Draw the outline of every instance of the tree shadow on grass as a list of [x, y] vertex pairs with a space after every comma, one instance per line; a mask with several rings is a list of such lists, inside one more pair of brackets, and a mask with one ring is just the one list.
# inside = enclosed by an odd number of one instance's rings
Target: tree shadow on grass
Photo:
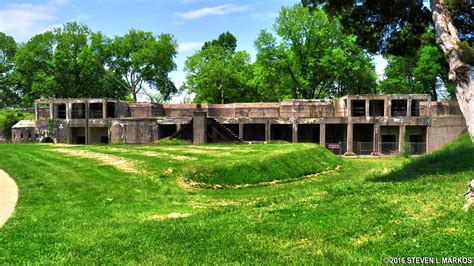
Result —
[[467, 134], [465, 134], [447, 145], [438, 151], [418, 157], [412, 159], [401, 168], [384, 175], [377, 176], [371, 179], [372, 181], [379, 182], [402, 182], [415, 180], [421, 177], [430, 175], [432, 176], [450, 174], [454, 174], [466, 171], [474, 171], [474, 146]]

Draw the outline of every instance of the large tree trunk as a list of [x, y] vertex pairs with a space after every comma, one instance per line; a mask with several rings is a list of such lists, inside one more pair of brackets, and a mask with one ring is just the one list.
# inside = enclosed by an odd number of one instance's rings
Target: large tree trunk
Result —
[[455, 85], [456, 96], [461, 110], [465, 118], [469, 133], [473, 142], [474, 142], [474, 67], [463, 62], [462, 58], [462, 54], [458, 46], [459, 40], [458, 32], [453, 23], [451, 16], [444, 0], [430, 0], [433, 20], [437, 36], [437, 40], [449, 64], [449, 78]]

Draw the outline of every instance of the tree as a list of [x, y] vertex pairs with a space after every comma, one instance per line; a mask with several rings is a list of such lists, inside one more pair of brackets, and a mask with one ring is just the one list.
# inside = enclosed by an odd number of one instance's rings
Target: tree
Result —
[[281, 101], [285, 99], [289, 99], [294, 98], [292, 93], [297, 90], [296, 86], [288, 72], [287, 63], [284, 59], [285, 57], [286, 59], [284, 46], [278, 45], [275, 37], [269, 32], [263, 29], [255, 42], [255, 46], [257, 50], [256, 60], [253, 66], [253, 78], [251, 81], [253, 87], [257, 88], [260, 101]]
[[34, 100], [43, 97], [53, 97], [56, 86], [56, 82], [54, 78], [54, 72], [55, 70], [52, 64], [55, 43], [54, 34], [49, 31], [42, 34], [39, 34], [35, 36], [19, 48], [15, 57], [15, 71], [18, 76], [18, 81], [20, 84], [20, 96], [21, 94], [23, 104], [27, 105], [32, 104]]
[[13, 37], [7, 35], [0, 31], [0, 108], [7, 106], [11, 106], [15, 105], [18, 99], [18, 95], [16, 93], [16, 82], [14, 74], [14, 58], [17, 49], [17, 45]]
[[[186, 80], [181, 89], [196, 95], [194, 101], [198, 102], [217, 103], [229, 103], [239, 101], [243, 101], [252, 102], [258, 100], [256, 91], [249, 85], [252, 75], [252, 70], [250, 64], [250, 55], [244, 51], [235, 52], [236, 42], [234, 42], [235, 38], [228, 33], [219, 35], [219, 39], [208, 42], [198, 51], [193, 55], [187, 58], [184, 69], [187, 73]], [[222, 42], [224, 35], [226, 40], [233, 40]]]
[[162, 34], [156, 37], [150, 32], [146, 32], [133, 29], [123, 36], [116, 36], [112, 42], [111, 47], [113, 56], [108, 65], [115, 74], [121, 78], [121, 81], [128, 90], [136, 102], [137, 95], [142, 92], [146, 86], [159, 92], [165, 100], [169, 99], [177, 90], [173, 83], [167, 75], [176, 68], [174, 61], [177, 51], [177, 46], [176, 42], [172, 36], [168, 34]]
[[205, 42], [202, 48], [202, 50], [203, 50], [210, 46], [219, 46], [223, 48], [226, 52], [235, 53], [235, 51], [237, 47], [237, 41], [236, 37], [229, 32], [227, 32], [219, 35], [217, 39], [207, 42]]
[[450, 0], [430, 0], [430, 10], [423, 6], [423, 0], [397, 0], [388, 5], [386, 1], [332, 0], [302, 0], [303, 4], [311, 8], [322, 6], [332, 14], [342, 16], [341, 20], [346, 27], [345, 28], [359, 37], [359, 43], [372, 52], [382, 52], [396, 55], [413, 54], [419, 47], [421, 43], [421, 36], [430, 25], [434, 26], [438, 43], [449, 65], [449, 79], [454, 85], [456, 97], [467, 124], [471, 138], [474, 142], [474, 61], [472, 56], [474, 49], [467, 43], [472, 43], [474, 39], [474, 12], [472, 12], [474, 5], [472, 1]]
[[15, 57], [15, 71], [18, 77], [22, 99], [25, 105], [30, 105], [35, 99], [53, 97], [57, 98], [80, 97], [97, 97], [124, 98], [127, 90], [113, 79], [115, 74], [105, 68], [105, 64], [109, 60], [110, 56], [107, 46], [108, 39], [100, 33], [92, 32], [87, 26], [73, 22], [47, 32], [35, 36], [24, 45], [20, 47]]
[[[365, 52], [356, 45], [354, 36], [343, 34], [340, 23], [336, 20], [330, 21], [326, 13], [321, 8], [311, 13], [307, 9], [297, 4], [292, 7], [283, 7], [274, 25], [274, 30], [281, 37], [281, 42], [277, 43], [275, 38], [268, 32], [262, 31], [256, 43], [258, 52], [257, 59], [257, 69], [265, 76], [260, 78], [263, 83], [271, 81], [272, 83], [284, 81], [285, 87], [290, 79], [292, 84], [288, 87], [291, 91], [291, 97], [308, 99], [339, 96], [348, 93], [363, 93], [372, 92], [375, 88], [375, 71], [372, 63]], [[271, 72], [277, 73], [275, 77]]]

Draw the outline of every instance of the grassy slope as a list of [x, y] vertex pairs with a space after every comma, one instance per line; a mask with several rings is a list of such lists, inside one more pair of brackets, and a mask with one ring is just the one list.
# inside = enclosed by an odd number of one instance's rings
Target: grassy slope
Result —
[[[467, 180], [474, 176], [473, 163], [474, 147], [465, 136], [442, 152], [412, 160], [398, 158], [345, 160], [342, 170], [331, 174], [291, 183], [235, 190], [181, 189], [176, 184], [176, 177], [189, 162], [148, 157], [127, 153], [120, 155], [137, 161], [146, 174], [126, 174], [107, 166], [96, 167], [94, 159], [80, 159], [50, 152], [51, 146], [37, 145], [0, 145], [0, 167], [12, 175], [20, 186], [20, 200], [15, 215], [0, 232], [0, 263], [41, 262], [119, 263], [126, 262], [236, 262], [259, 263], [311, 262], [334, 263], [341, 262], [380, 263], [382, 256], [472, 256], [474, 237], [472, 228], [473, 212], [463, 213], [461, 209]], [[226, 150], [214, 150], [207, 153], [191, 154], [201, 158], [198, 162], [224, 161]], [[191, 217], [158, 221], [148, 219], [153, 215], [171, 212], [192, 213]], [[121, 154], [100, 146], [78, 148], [114, 154]], [[191, 156], [186, 146], [167, 153]], [[236, 149], [264, 149], [268, 146], [235, 146]], [[162, 149], [160, 147], [148, 148], [136, 146], [126, 148], [136, 150]], [[171, 174], [165, 169], [175, 169]]]

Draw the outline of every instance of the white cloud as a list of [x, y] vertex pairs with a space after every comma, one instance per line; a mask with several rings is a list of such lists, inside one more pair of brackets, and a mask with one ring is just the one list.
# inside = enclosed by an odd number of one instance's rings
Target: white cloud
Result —
[[13, 36], [16, 40], [26, 40], [35, 34], [42, 32], [49, 28], [52, 23], [56, 20], [59, 12], [59, 8], [65, 4], [67, 0], [51, 0], [44, 3], [15, 3], [6, 5], [3, 9], [0, 9], [0, 31]]
[[250, 9], [248, 5], [245, 5], [223, 4], [225, 5], [221, 5], [213, 7], [206, 7], [194, 10], [189, 11], [184, 13], [180, 13], [179, 16], [184, 19], [195, 19], [207, 16], [214, 15], [224, 15], [232, 13], [244, 12]]
[[181, 54], [182, 53], [195, 50], [202, 47], [205, 44], [202, 42], [187, 42], [183, 43], [179, 43], [178, 46], [178, 50]]

